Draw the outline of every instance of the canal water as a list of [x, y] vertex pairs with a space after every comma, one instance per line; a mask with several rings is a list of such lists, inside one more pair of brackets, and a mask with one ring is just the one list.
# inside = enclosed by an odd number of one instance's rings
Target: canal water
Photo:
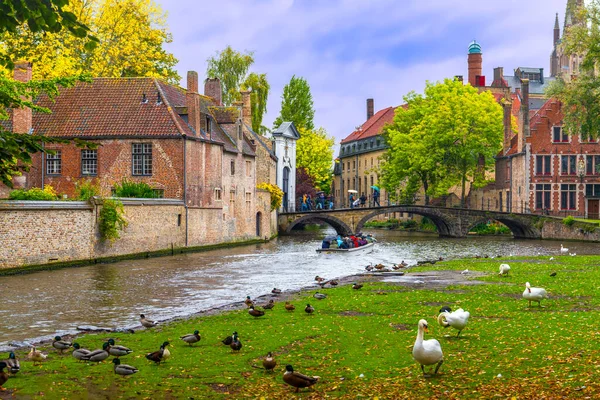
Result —
[[[379, 241], [373, 253], [362, 257], [344, 256], [324, 259], [315, 252], [323, 236], [334, 231], [300, 232], [274, 240], [269, 243], [166, 257], [126, 261], [16, 276], [0, 277], [0, 350], [6, 349], [10, 342], [31, 341], [77, 331], [76, 326], [87, 325], [116, 328], [137, 326], [140, 312], [156, 320], [188, 315], [203, 310], [267, 293], [275, 287], [285, 290], [294, 290], [314, 283], [314, 277], [318, 275], [328, 278], [340, 277], [362, 272], [369, 263], [397, 264], [403, 260], [409, 263], [441, 257], [446, 259], [470, 257], [477, 255], [559, 255], [560, 242], [548, 241], [515, 240], [505, 237], [475, 237], [463, 239], [441, 239], [436, 236], [408, 235], [401, 232], [382, 230], [372, 230]], [[567, 243], [570, 250], [579, 254], [600, 254], [600, 245], [591, 243]]]

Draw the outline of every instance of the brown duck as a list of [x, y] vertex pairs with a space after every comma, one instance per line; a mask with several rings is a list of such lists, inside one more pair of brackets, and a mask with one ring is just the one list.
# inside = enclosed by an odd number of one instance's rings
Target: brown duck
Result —
[[250, 306], [249, 310], [248, 311], [249, 314], [254, 317], [260, 317], [265, 315], [265, 313], [264, 311], [255, 309], [254, 306]]
[[263, 360], [263, 366], [266, 371], [273, 371], [277, 364], [276, 360], [273, 357], [271, 352], [269, 352], [265, 358]]
[[283, 379], [285, 383], [296, 388], [297, 393], [299, 389], [309, 387], [317, 383], [319, 378], [318, 376], [310, 377], [294, 371], [293, 367], [291, 365], [287, 365], [286, 370], [283, 376]]
[[247, 296], [245, 301], [243, 302], [248, 306], [246, 307], [250, 307], [254, 305], [254, 303], [251, 299], [250, 296]]
[[231, 336], [227, 336], [226, 338], [222, 340], [222, 343], [227, 346], [229, 346], [231, 345], [233, 341], [233, 337], [237, 335], [238, 334], [237, 331], [234, 331]]
[[271, 298], [267, 304], [263, 305], [263, 309], [273, 309], [275, 305], [274, 301]]
[[4, 368], [7, 368], [7, 365], [4, 361], [0, 362], [0, 390], [3, 391], [6, 389], [2, 387], [7, 381], [9, 378], [8, 372], [4, 371]]
[[353, 283], [352, 288], [353, 289], [358, 290], [362, 288], [363, 286], [363, 284]]
[[285, 305], [285, 309], [289, 311], [293, 311], [295, 310], [295, 306], [292, 304], [288, 302], [286, 302]]
[[306, 308], [305, 306], [305, 311], [307, 314], [311, 314], [314, 313], [315, 309], [309, 304], [307, 304]]
[[233, 351], [237, 351], [241, 350], [242, 346], [242, 344], [240, 340], [238, 338], [237, 334], [234, 334], [232, 340], [232, 344], [231, 342], [230, 346]]

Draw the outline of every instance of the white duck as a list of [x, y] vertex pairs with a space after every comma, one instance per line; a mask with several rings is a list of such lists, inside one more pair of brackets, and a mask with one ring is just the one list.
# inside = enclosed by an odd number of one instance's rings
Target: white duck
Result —
[[541, 308], [541, 300], [548, 297], [546, 290], [542, 288], [531, 287], [529, 282], [526, 282], [526, 288], [522, 295], [524, 299], [529, 300], [529, 307], [531, 307], [531, 302], [533, 301], [538, 302], [538, 304]]
[[501, 264], [499, 268], [499, 275], [504, 276], [508, 276], [508, 274], [511, 268], [510, 267], [508, 264]]
[[446, 311], [439, 314], [438, 319], [438, 323], [445, 328], [450, 327], [458, 330], [457, 338], [461, 332], [467, 325], [470, 314], [469, 312], [465, 311], [461, 308], [456, 310], [453, 312], [448, 312]]
[[565, 254], [569, 252], [569, 249], [568, 248], [564, 248], [562, 244], [561, 243], [561, 248], [560, 250], [561, 254]]
[[428, 328], [427, 320], [421, 319], [418, 324], [418, 333], [413, 349], [413, 357], [421, 366], [424, 376], [427, 377], [425, 373], [424, 366], [427, 365], [427, 366], [437, 364], [434, 374], [437, 374], [438, 371], [443, 362], [443, 353], [439, 342], [435, 339], [423, 340], [424, 333]]

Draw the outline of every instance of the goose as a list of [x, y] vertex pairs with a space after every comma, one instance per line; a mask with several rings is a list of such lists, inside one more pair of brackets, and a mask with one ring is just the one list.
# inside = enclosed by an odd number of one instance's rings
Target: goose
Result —
[[508, 276], [510, 269], [511, 269], [509, 265], [507, 264], [501, 264], [499, 268], [499, 275], [502, 276]]
[[426, 320], [421, 319], [418, 324], [418, 333], [413, 349], [413, 357], [421, 366], [425, 378], [430, 375], [425, 374], [424, 366], [427, 366], [437, 364], [434, 374], [437, 374], [438, 371], [443, 362], [443, 353], [439, 342], [435, 339], [423, 340], [424, 332], [428, 330], [428, 324]]
[[82, 361], [84, 357], [88, 356], [91, 352], [90, 350], [86, 349], [80, 347], [79, 343], [75, 342], [74, 344], [73, 342], [74, 351], [72, 352], [72, 356], [76, 359], [80, 361]]
[[358, 290], [362, 288], [363, 286], [363, 284], [353, 283], [352, 285], [352, 289]]
[[561, 254], [565, 254], [569, 252], [569, 249], [568, 248], [564, 248], [562, 244], [561, 243], [561, 248], [560, 250]]
[[305, 306], [305, 311], [307, 314], [311, 314], [314, 313], [315, 309], [309, 304], [307, 304], [306, 308]]
[[285, 305], [285, 309], [289, 311], [293, 311], [295, 310], [295, 306], [292, 304], [288, 302], [286, 302]]
[[72, 343], [64, 340], [59, 336], [55, 336], [55, 337], [52, 343], [52, 346], [58, 350], [59, 350], [60, 354], [63, 354], [63, 351], [69, 349], [72, 345]]
[[268, 352], [267, 356], [263, 359], [263, 366], [266, 371], [273, 371], [277, 364], [276, 360], [273, 357], [271, 352]]
[[119, 375], [124, 376], [132, 375], [138, 372], [138, 369], [129, 365], [123, 364], [122, 365], [119, 358], [114, 358], [112, 361], [114, 365], [114, 372]]
[[195, 343], [199, 342], [201, 339], [201, 337], [198, 330], [194, 330], [193, 334], [189, 334], [181, 336], [180, 335], [180, 339], [187, 343], [191, 346]]
[[227, 336], [226, 338], [221, 341], [224, 345], [229, 346], [233, 341], [233, 337], [237, 335], [238, 334], [237, 331], [234, 331], [231, 336]]
[[33, 364], [36, 365], [36, 363], [40, 363], [41, 362], [47, 358], [47, 355], [38, 350], [36, 350], [35, 346], [33, 346], [28, 354], [28, 359], [33, 361]]
[[20, 370], [20, 364], [19, 360], [15, 356], [14, 352], [10, 352], [9, 354], [9, 358], [3, 361], [6, 363], [8, 370], [11, 374], [15, 374], [19, 372]]
[[230, 345], [230, 349], [231, 347], [232, 351], [240, 351], [242, 347], [242, 344], [240, 340], [239, 339], [237, 334], [234, 334], [233, 337], [232, 342]]
[[541, 300], [548, 297], [547, 291], [543, 288], [539, 288], [531, 287], [529, 282], [526, 282], [526, 288], [522, 295], [524, 299], [529, 300], [529, 307], [531, 307], [531, 302], [533, 301], [538, 302], [538, 304], [541, 308]]
[[108, 340], [109, 346], [108, 350], [109, 354], [115, 357], [125, 356], [133, 352], [132, 351], [132, 350], [124, 346], [119, 345], [115, 345], [115, 341], [112, 338]]
[[287, 384], [291, 386], [296, 388], [295, 392], [297, 393], [301, 387], [302, 388], [309, 387], [317, 383], [320, 377], [316, 376], [310, 377], [294, 371], [292, 365], [286, 365], [286, 370], [283, 376], [283, 381]]
[[254, 317], [260, 317], [265, 315], [265, 313], [264, 311], [255, 309], [254, 306], [250, 306], [249, 310], [248, 311], [249, 315], [253, 316]]
[[8, 381], [9, 377], [8, 373], [4, 371], [4, 368], [7, 368], [8, 366], [5, 361], [0, 361], [0, 391], [4, 391], [3, 385]]
[[96, 362], [100, 362], [104, 360], [109, 357], [108, 349], [110, 345], [108, 344], [110, 343], [106, 342], [102, 344], [102, 349], [100, 349], [93, 351], [86, 355], [81, 357], [81, 360]]
[[439, 314], [438, 319], [438, 323], [445, 328], [450, 327], [458, 330], [457, 338], [460, 334], [467, 324], [470, 314], [468, 311], [464, 311], [462, 308], [452, 312], [445, 311]]
[[272, 288], [274, 289], [270, 292], [273, 293], [271, 294], [278, 295], [282, 293], [282, 290], [277, 288]]
[[140, 314], [140, 322], [143, 327], [147, 328], [151, 328], [156, 326], [157, 324], [158, 323], [154, 321], [146, 318], [144, 314]]
[[271, 298], [268, 303], [263, 305], [263, 309], [267, 309], [269, 310], [274, 308], [275, 304], [273, 300]]
[[314, 298], [319, 300], [326, 299], [327, 297], [327, 295], [319, 292], [316, 292], [313, 296]]
[[250, 307], [254, 305], [254, 303], [251, 299], [250, 296], [247, 296], [244, 302], [248, 308], [249, 307]]

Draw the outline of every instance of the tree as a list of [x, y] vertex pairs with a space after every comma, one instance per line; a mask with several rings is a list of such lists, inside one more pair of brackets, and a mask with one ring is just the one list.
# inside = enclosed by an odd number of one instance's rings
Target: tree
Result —
[[334, 139], [328, 136], [326, 131], [322, 128], [315, 130], [309, 130], [305, 128], [299, 128], [300, 138], [297, 142], [296, 161], [297, 168], [304, 168], [310, 177], [313, 179], [316, 189], [321, 190], [327, 193], [329, 192], [332, 180], [331, 172], [333, 153]]
[[223, 51], [217, 52], [215, 56], [211, 57], [207, 60], [207, 77], [220, 79], [222, 89], [222, 101], [224, 105], [228, 106], [240, 100], [240, 90], [251, 90], [252, 127], [255, 132], [260, 133], [264, 133], [267, 129], [262, 126], [262, 120], [268, 108], [266, 108], [270, 87], [267, 80], [266, 74], [248, 73], [250, 67], [254, 62], [254, 52], [247, 52], [243, 54], [227, 46]]
[[446, 79], [443, 83], [427, 83], [424, 95], [412, 93], [405, 97], [406, 107], [397, 108], [393, 123], [384, 129], [384, 136], [390, 148], [386, 155], [382, 180], [385, 188], [390, 192], [417, 190], [416, 182], [420, 182], [425, 193], [425, 203], [429, 205], [429, 196], [437, 196], [447, 194], [450, 187], [456, 184], [461, 184], [461, 204], [464, 205], [467, 181], [471, 181], [475, 187], [483, 186], [485, 182], [485, 172], [491, 169], [494, 164], [493, 158], [501, 148], [503, 134], [502, 109], [490, 92], [479, 93], [477, 89], [458, 81]]
[[298, 129], [305, 128], [309, 130], [314, 130], [314, 109], [312, 95], [310, 91], [310, 86], [304, 78], [292, 76], [291, 80], [284, 88], [282, 98], [280, 115], [276, 118], [273, 124], [275, 128], [279, 126], [284, 122], [293, 122]]
[[87, 25], [97, 41], [94, 47], [86, 46], [86, 41], [63, 30], [47, 32], [32, 31], [27, 24], [17, 27], [15, 31], [1, 36], [0, 41], [3, 54], [30, 61], [34, 64], [34, 79], [46, 79], [87, 73], [93, 76], [110, 77], [126, 77], [143, 76], [160, 77], [172, 83], [178, 83], [180, 78], [174, 68], [178, 60], [164, 49], [165, 44], [172, 42], [172, 38], [166, 26], [166, 15], [153, 0], [72, 0], [68, 7], [77, 18]]
[[[307, 172], [305, 168], [301, 167], [296, 168], [296, 198], [302, 198], [303, 194], [310, 195], [313, 200], [316, 196], [315, 183], [313, 179]], [[300, 205], [300, 203], [297, 204]]]

